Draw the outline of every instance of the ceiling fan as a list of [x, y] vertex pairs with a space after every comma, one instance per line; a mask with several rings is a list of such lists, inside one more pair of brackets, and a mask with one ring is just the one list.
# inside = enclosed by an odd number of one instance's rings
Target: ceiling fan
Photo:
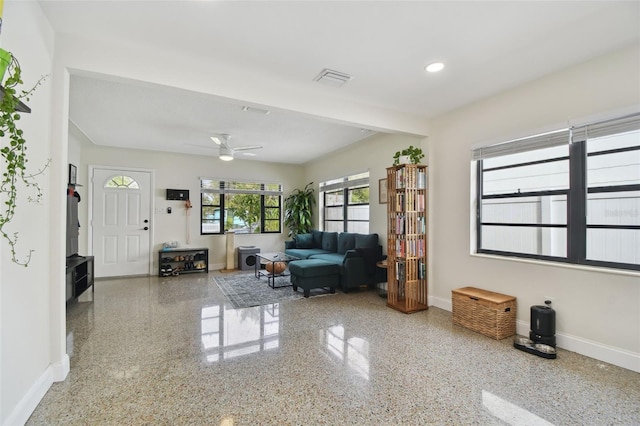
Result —
[[260, 149], [263, 147], [259, 145], [236, 147], [231, 147], [229, 144], [230, 135], [226, 134], [220, 134], [211, 136], [211, 140], [215, 142], [219, 147], [219, 158], [224, 161], [229, 161], [233, 160], [235, 152], [244, 151], [250, 151]]

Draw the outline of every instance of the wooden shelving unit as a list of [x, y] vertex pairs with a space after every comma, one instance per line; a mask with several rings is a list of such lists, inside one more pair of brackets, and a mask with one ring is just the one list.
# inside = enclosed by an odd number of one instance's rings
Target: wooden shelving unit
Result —
[[411, 313], [428, 309], [427, 278], [427, 249], [428, 199], [427, 166], [410, 164], [405, 164], [387, 168], [387, 229], [388, 277], [387, 306], [405, 313]]

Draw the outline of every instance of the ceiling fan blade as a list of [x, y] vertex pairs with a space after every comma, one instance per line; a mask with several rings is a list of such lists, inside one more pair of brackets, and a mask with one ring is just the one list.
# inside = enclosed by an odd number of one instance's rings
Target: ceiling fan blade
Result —
[[210, 139], [217, 145], [226, 146], [228, 146], [228, 142], [230, 137], [228, 134], [215, 134], [211, 136], [210, 135]]
[[235, 151], [246, 151], [253, 150], [262, 149], [263, 147], [259, 145], [255, 145], [253, 146], [235, 147], [232, 149]]

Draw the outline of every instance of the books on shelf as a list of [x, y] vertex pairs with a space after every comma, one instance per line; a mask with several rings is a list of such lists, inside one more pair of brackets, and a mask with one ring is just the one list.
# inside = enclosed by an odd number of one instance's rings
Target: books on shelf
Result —
[[395, 242], [395, 249], [396, 257], [401, 258], [406, 258], [421, 257], [425, 256], [426, 252], [426, 242], [424, 238], [416, 238], [409, 239], [401, 238], [397, 238]]
[[397, 189], [410, 188], [425, 189], [428, 187], [427, 180], [427, 176], [426, 169], [422, 168], [413, 168], [403, 167], [396, 170], [395, 177], [395, 188]]
[[406, 280], [406, 266], [405, 262], [400, 261], [396, 261], [396, 266], [395, 270], [396, 272], [395, 277], [397, 281], [401, 282], [405, 282]]
[[416, 211], [421, 212], [425, 211], [426, 207], [426, 198], [424, 193], [407, 192], [397, 193], [395, 197], [393, 197], [395, 210], [400, 212], [405, 211]]
[[426, 170], [422, 169], [419, 169], [417, 173], [416, 187], [419, 189], [426, 189], [427, 187], [427, 177]]

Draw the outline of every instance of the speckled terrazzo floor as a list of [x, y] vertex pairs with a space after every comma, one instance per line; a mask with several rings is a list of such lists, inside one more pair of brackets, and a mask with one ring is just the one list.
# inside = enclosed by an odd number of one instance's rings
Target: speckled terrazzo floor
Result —
[[434, 308], [407, 316], [391, 309], [373, 290], [283, 302], [279, 304], [234, 310], [211, 279], [215, 273], [164, 278], [152, 277], [97, 281], [94, 296], [90, 292], [68, 307], [68, 340], [72, 370], [65, 381], [53, 385], [26, 424], [32, 425], [161, 424], [226, 425], [317, 425], [477, 424], [640, 425], [640, 374], [562, 350], [556, 360], [547, 360], [513, 349], [511, 339], [496, 341], [452, 325], [450, 312]]

